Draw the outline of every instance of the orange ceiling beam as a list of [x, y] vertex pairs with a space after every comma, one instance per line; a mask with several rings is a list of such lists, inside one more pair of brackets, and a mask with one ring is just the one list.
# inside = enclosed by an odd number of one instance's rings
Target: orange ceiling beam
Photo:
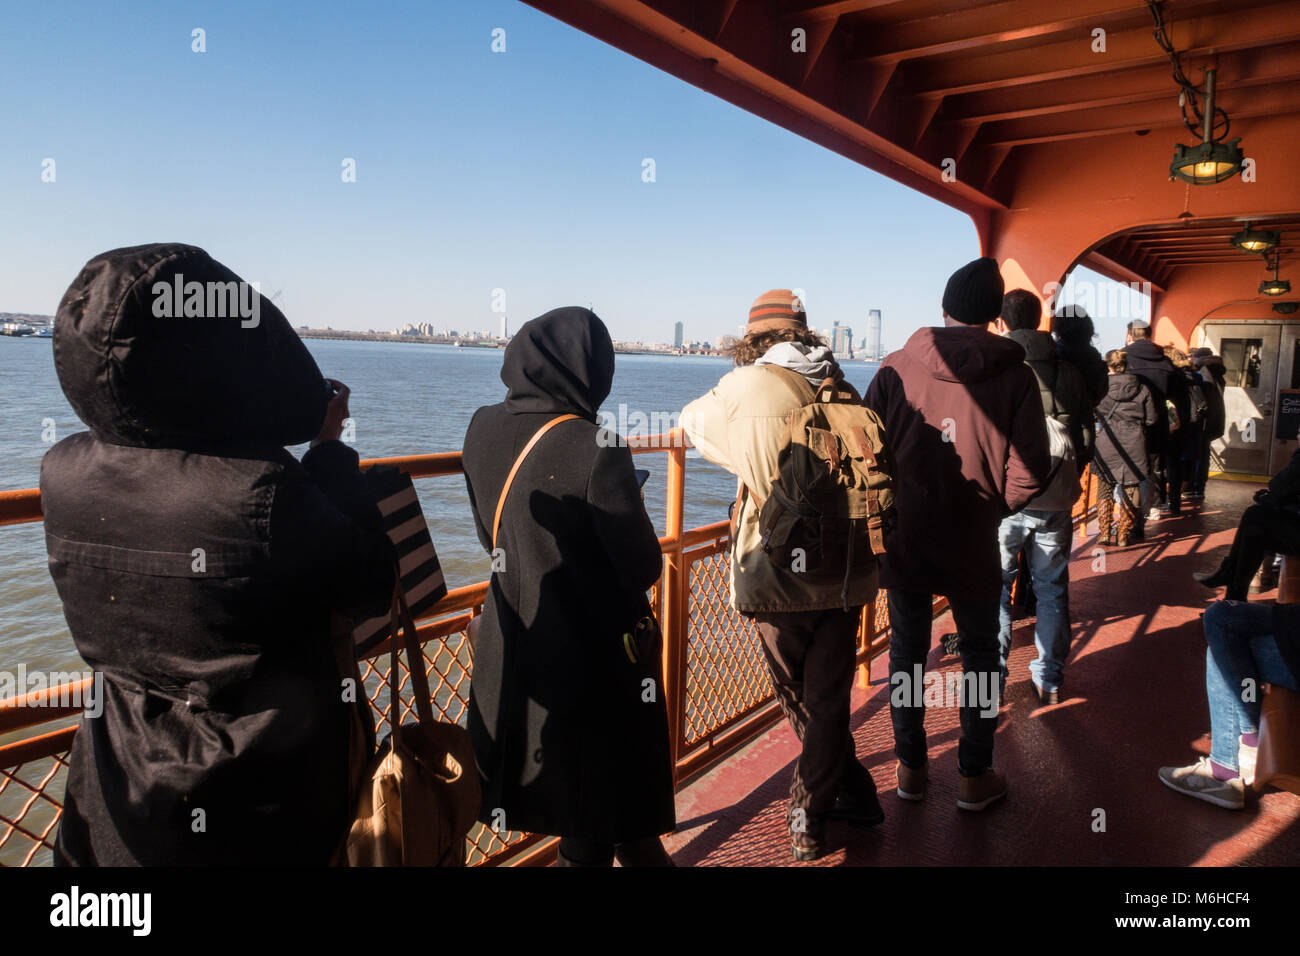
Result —
[[[1122, 281], [1149, 281], [1160, 298], [1165, 328], [1186, 336], [1212, 304], [1253, 297], [1263, 270], [1259, 260], [1235, 260], [1222, 220], [1281, 221], [1300, 218], [1300, 183], [1294, 154], [1300, 139], [1300, 20], [1291, 1], [1241, 4], [1225, 0], [1165, 0], [1167, 30], [1193, 83], [1208, 62], [1219, 65], [1220, 102], [1255, 169], [1255, 179], [1194, 188], [1168, 180], [1174, 145], [1196, 142], [1182, 122], [1169, 63], [1153, 38], [1149, 11], [1137, 0], [1077, 0], [1067, 7], [1028, 0], [873, 0], [813, 3], [796, 0], [528, 0], [532, 5], [759, 116], [971, 215], [985, 254], [996, 256], [1009, 276], [1045, 295], [1080, 261]], [[1181, 235], [1160, 232], [1186, 210], [1192, 218]], [[791, 30], [806, 30], [807, 53], [791, 52]], [[1093, 52], [1091, 30], [1106, 29], [1106, 52]], [[956, 160], [955, 181], [944, 178], [943, 160]], [[1195, 274], [1199, 298], [1179, 292]], [[1254, 282], [1238, 288], [1253, 267]]]

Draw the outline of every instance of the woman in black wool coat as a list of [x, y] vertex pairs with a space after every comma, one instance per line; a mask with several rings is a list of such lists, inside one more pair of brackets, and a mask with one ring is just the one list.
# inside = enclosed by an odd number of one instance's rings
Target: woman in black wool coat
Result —
[[[90, 431], [65, 437], [42, 460], [41, 489], [50, 567], [76, 647], [96, 673], [103, 715], [83, 718], [74, 740], [55, 863], [80, 865], [326, 865], [339, 846], [349, 824], [349, 743], [369, 719], [363, 691], [345, 701], [339, 657], [352, 647], [332, 611], [357, 620], [388, 609], [394, 553], [362, 482], [356, 453], [336, 440], [347, 412], [347, 388], [335, 396], [303, 344], [275, 305], [251, 291], [256, 314], [200, 317], [164, 300], [161, 290], [240, 281], [238, 276], [192, 245], [158, 244], [108, 251], [87, 263], [58, 306], [53, 356], [62, 391]], [[299, 463], [282, 446], [318, 439]], [[185, 295], [193, 307], [207, 313], [215, 299]]]
[[645, 593], [661, 574], [662, 556], [636, 481], [631, 454], [598, 428], [597, 411], [612, 387], [615, 354], [605, 325], [586, 308], [557, 309], [523, 325], [506, 348], [501, 377], [509, 391], [503, 403], [478, 409], [465, 437], [463, 463], [478, 535], [484, 548], [493, 553], [493, 521], [505, 480], [520, 452], [538, 430], [557, 415], [576, 414], [544, 435], [521, 466], [505, 500], [489, 592], [476, 642], [468, 724], [483, 782], [482, 821], [497, 828], [560, 835], [560, 865], [610, 865], [616, 854], [622, 865], [672, 865], [657, 837], [675, 827], [672, 769], [658, 649], [637, 653], [624, 640], [651, 611]]

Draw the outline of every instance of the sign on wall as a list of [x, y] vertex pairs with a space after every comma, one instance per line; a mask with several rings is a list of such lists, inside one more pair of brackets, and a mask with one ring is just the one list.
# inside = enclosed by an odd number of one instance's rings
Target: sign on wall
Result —
[[1300, 432], [1300, 389], [1279, 389], [1276, 419], [1276, 430], [1275, 437], [1280, 440], [1294, 440]]

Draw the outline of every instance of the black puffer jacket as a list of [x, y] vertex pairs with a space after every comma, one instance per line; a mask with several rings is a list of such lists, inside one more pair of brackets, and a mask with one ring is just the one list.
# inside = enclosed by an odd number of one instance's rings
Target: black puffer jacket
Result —
[[1074, 446], [1077, 464], [1081, 471], [1092, 460], [1094, 441], [1093, 404], [1085, 381], [1080, 371], [1071, 363], [1059, 358], [1051, 333], [1027, 329], [1008, 332], [1007, 337], [1021, 345], [1025, 352], [1025, 360], [1037, 378], [1045, 416], [1055, 418], [1067, 428]]
[[521, 466], [507, 497], [496, 545], [499, 550], [475, 650], [468, 723], [483, 784], [482, 821], [510, 828], [618, 844], [671, 831], [676, 821], [667, 716], [658, 656], [632, 660], [623, 639], [650, 610], [645, 591], [661, 576], [662, 556], [636, 482], [631, 453], [597, 428], [597, 412], [612, 384], [615, 354], [604, 324], [586, 308], [559, 309], [524, 324], [506, 349], [501, 377], [509, 390], [505, 402], [477, 410], [465, 438], [463, 464], [478, 536], [485, 550], [493, 551], [492, 524], [504, 482], [517, 456], [540, 427], [559, 414], [578, 414], [546, 434]]
[[349, 734], [358, 704], [343, 703], [336, 652], [351, 648], [331, 625], [331, 610], [355, 617], [384, 611], [392, 582], [393, 551], [363, 488], [355, 451], [337, 442], [324, 442], [297, 462], [282, 446], [307, 441], [318, 433], [328, 400], [322, 374], [281, 313], [263, 298], [256, 326], [234, 317], [155, 318], [154, 282], [238, 282], [240, 278], [195, 247], [167, 243], [116, 250], [91, 259], [65, 295], [55, 325], [54, 360], [63, 392], [89, 429], [55, 444], [42, 462], [41, 485], [50, 568], [81, 657], [99, 674], [103, 716], [83, 718], [74, 741], [55, 862], [87, 865], [326, 864], [347, 827]]
[[1108, 392], [1097, 407], [1096, 452], [1094, 466], [1102, 477], [1113, 484], [1126, 485], [1137, 484], [1146, 477], [1150, 469], [1147, 432], [1164, 412], [1163, 408], [1158, 409], [1148, 388], [1133, 373], [1110, 374]]

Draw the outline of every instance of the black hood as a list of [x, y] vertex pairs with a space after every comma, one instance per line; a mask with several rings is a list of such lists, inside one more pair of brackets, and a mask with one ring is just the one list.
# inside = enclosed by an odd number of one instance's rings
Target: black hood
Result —
[[[1127, 346], [1125, 350], [1130, 358], [1137, 358], [1145, 362], [1159, 364], [1169, 362], [1162, 348], [1149, 339], [1138, 339]], [[1168, 364], [1172, 367], [1172, 363]]]
[[504, 406], [511, 414], [534, 413], [559, 414], [573, 413], [596, 422], [598, 409], [609, 393], [612, 385], [615, 357], [611, 338], [602, 321], [590, 310], [578, 307], [567, 307], [551, 311], [524, 324], [509, 342], [500, 376], [509, 390]]
[[[67, 290], [57, 310], [53, 347], [56, 372], [67, 400], [97, 438], [115, 444], [150, 447], [211, 448], [298, 444], [318, 435], [328, 398], [322, 374], [304, 344], [275, 305], [198, 247], [167, 242], [112, 250], [90, 259]], [[171, 302], [179, 279], [182, 298]], [[225, 298], [232, 291], [243, 299]]]
[[1116, 402], [1126, 402], [1132, 400], [1138, 395], [1141, 385], [1139, 378], [1134, 374], [1125, 372], [1109, 375], [1107, 397]]
[[1056, 357], [1056, 345], [1055, 341], [1050, 333], [1031, 329], [1009, 331], [1005, 337], [1018, 344], [1024, 349], [1026, 362], [1041, 362], [1051, 360]]

